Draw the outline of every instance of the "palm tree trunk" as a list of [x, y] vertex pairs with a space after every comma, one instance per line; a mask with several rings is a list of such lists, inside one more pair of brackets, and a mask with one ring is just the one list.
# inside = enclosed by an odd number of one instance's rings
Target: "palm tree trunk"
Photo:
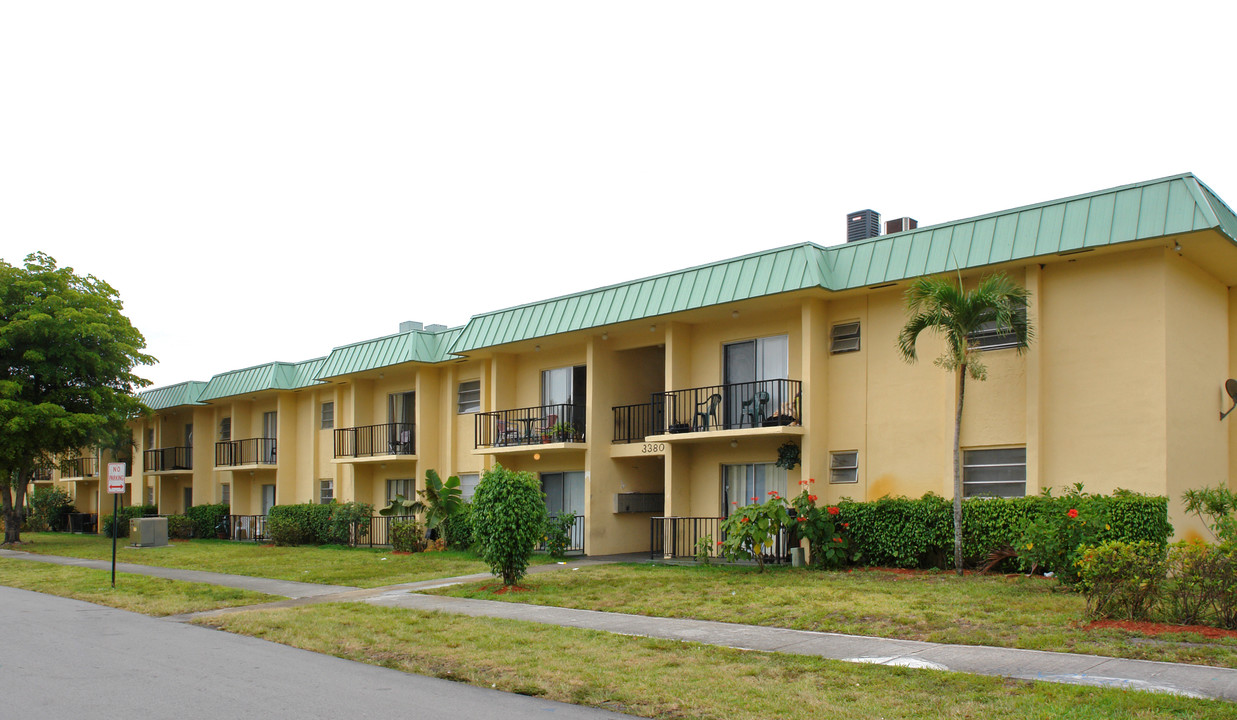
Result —
[[958, 575], [963, 575], [962, 511], [962, 489], [960, 459], [960, 431], [965, 387], [966, 365], [962, 364], [958, 369], [957, 392], [955, 419], [953, 453], [953, 483], [954, 491], [953, 506], [955, 567]]

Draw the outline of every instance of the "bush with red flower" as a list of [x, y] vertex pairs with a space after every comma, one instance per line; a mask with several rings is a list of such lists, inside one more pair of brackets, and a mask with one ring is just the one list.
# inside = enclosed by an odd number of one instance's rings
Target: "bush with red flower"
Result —
[[782, 529], [792, 524], [783, 498], [776, 492], [770, 492], [767, 500], [761, 503], [752, 497], [752, 504], [740, 508], [736, 507], [720, 526], [724, 539], [720, 548], [721, 553], [733, 562], [742, 559], [755, 559], [759, 569], [763, 571], [765, 553], [774, 545]]
[[842, 566], [853, 559], [850, 555], [850, 541], [845, 528], [838, 522], [839, 508], [835, 506], [824, 508], [817, 506], [817, 496], [805, 489], [790, 503], [796, 519], [791, 529], [790, 537], [792, 546], [797, 546], [802, 538], [808, 541], [812, 566], [829, 568]]

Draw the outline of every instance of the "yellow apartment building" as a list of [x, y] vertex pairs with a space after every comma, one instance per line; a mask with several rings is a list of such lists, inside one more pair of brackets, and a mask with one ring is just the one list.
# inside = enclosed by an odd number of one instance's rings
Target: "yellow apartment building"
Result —
[[[686, 523], [709, 523], [773, 489], [791, 495], [810, 477], [821, 503], [895, 495], [952, 494], [953, 378], [930, 362], [941, 347], [929, 338], [914, 366], [903, 361], [894, 343], [907, 318], [903, 294], [914, 277], [956, 273], [969, 285], [988, 273], [1004, 272], [1028, 290], [1035, 341], [1021, 356], [996, 326], [973, 340], [983, 346], [988, 380], [968, 384], [962, 430], [965, 495], [1019, 496], [1083, 483], [1090, 493], [1122, 489], [1167, 496], [1178, 538], [1201, 534], [1202, 528], [1182, 511], [1180, 496], [1186, 488], [1233, 482], [1235, 430], [1219, 413], [1231, 404], [1222, 384], [1237, 373], [1237, 215], [1194, 176], [1184, 174], [921, 228], [903, 219], [882, 236], [871, 215], [849, 222], [876, 229], [837, 245], [799, 244], [475, 316], [459, 328], [405, 323], [397, 334], [334, 348], [326, 357], [298, 363], [276, 362], [142, 393], [153, 414], [133, 424], [137, 445], [128, 502], [156, 502], [162, 512], [181, 512], [189, 503], [229, 502], [234, 515], [261, 518], [273, 504], [359, 500], [381, 505], [396, 494], [411, 495], [430, 468], [462, 477], [468, 495], [493, 463], [539, 474], [550, 511], [577, 514], [577, 542], [589, 554], [647, 551]], [[104, 508], [96, 474], [62, 478], [75, 488], [80, 508]], [[802, 464], [787, 472], [774, 465], [780, 446], [797, 445]]]

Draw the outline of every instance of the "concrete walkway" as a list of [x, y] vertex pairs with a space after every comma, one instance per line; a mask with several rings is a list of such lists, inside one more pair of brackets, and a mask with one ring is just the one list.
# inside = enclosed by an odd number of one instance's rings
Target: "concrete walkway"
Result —
[[[361, 601], [384, 606], [485, 617], [502, 618], [759, 651], [797, 654], [847, 661], [960, 672], [1065, 683], [1136, 689], [1237, 701], [1237, 669], [995, 647], [955, 645], [776, 628], [721, 622], [652, 617], [494, 601], [421, 595], [417, 592], [454, 584], [491, 580], [491, 574], [483, 573], [364, 589], [128, 564], [118, 564], [119, 571], [241, 588], [287, 597], [283, 601], [164, 618], [179, 621], [252, 610], [295, 606], [311, 603]], [[530, 574], [642, 559], [642, 555], [574, 559], [566, 563], [532, 566]], [[111, 563], [0, 550], [0, 557], [106, 569]]]

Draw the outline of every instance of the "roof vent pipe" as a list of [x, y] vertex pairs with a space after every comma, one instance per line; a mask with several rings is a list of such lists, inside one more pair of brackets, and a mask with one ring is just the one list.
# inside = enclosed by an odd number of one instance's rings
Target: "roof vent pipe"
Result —
[[423, 327], [422, 322], [412, 321], [402, 321], [399, 326], [399, 332], [403, 333], [411, 331], [422, 331]]

